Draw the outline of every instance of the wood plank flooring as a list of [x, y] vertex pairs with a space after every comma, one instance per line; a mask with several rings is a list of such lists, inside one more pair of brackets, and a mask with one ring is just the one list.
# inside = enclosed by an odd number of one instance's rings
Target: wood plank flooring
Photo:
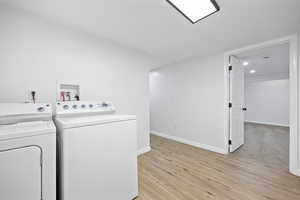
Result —
[[151, 141], [152, 151], [139, 157], [139, 188], [140, 194], [137, 200], [203, 200], [207, 199], [224, 200], [300, 200], [300, 178], [293, 175], [289, 174], [287, 168], [269, 165], [247, 156], [237, 155], [233, 154], [229, 155], [223, 155], [200, 149], [156, 136], [151, 136]]

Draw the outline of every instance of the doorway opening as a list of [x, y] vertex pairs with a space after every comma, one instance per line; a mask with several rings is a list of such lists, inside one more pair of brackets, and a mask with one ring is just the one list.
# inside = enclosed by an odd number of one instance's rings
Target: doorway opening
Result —
[[227, 92], [226, 101], [228, 104], [226, 112], [228, 148], [228, 152], [246, 158], [254, 160], [268, 166], [287, 169], [294, 174], [299, 175], [299, 153], [298, 148], [299, 144], [298, 129], [298, 91], [297, 36], [294, 36], [272, 41], [261, 44], [248, 47], [230, 52], [225, 55], [225, 59], [227, 79]]

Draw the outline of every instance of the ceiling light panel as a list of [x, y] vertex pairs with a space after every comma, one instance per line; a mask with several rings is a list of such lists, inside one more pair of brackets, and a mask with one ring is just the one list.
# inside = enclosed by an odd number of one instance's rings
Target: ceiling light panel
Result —
[[189, 20], [193, 23], [195, 23], [215, 13], [220, 10], [215, 0], [166, 0], [181, 13]]
[[249, 64], [249, 62], [245, 61], [243, 63], [244, 66], [248, 66]]
[[256, 72], [256, 70], [253, 69], [248, 72], [251, 74], [257, 73]]

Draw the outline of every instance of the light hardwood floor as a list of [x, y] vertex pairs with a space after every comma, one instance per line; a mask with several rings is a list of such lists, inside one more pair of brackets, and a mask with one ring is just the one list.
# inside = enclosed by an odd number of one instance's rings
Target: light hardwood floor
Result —
[[293, 175], [289, 174], [287, 168], [281, 166], [271, 165], [252, 156], [253, 152], [249, 154], [242, 152], [237, 152], [236, 154], [224, 155], [219, 154], [200, 149], [156, 136], [151, 136], [151, 141], [152, 151], [139, 157], [139, 186], [140, 194], [137, 200], [201, 200], [207, 199], [230, 200], [300, 200], [300, 178]]

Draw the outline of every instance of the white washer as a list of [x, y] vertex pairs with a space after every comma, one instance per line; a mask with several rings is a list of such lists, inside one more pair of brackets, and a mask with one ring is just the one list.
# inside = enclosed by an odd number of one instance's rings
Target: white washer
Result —
[[135, 198], [138, 194], [137, 161], [136, 117], [131, 115], [120, 115], [114, 114], [115, 108], [111, 103], [95, 102], [58, 102], [56, 105], [56, 116], [55, 121], [58, 131], [58, 140], [60, 160], [59, 162], [60, 174], [60, 200], [92, 200], [96, 199], [103, 200], [130, 200]]
[[12, 103], [0, 103], [0, 189], [0, 199], [7, 200], [56, 200], [56, 129], [52, 120], [52, 112], [50, 104]]

